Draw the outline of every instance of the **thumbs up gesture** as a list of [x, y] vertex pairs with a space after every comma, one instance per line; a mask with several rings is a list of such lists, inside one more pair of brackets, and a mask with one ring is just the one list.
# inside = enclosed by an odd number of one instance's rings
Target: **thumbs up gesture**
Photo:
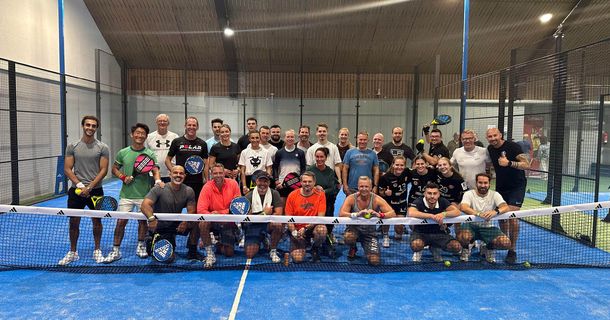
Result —
[[510, 161], [508, 160], [506, 156], [506, 152], [504, 151], [502, 151], [500, 156], [498, 160], [499, 165], [503, 167], [506, 167], [510, 165]]

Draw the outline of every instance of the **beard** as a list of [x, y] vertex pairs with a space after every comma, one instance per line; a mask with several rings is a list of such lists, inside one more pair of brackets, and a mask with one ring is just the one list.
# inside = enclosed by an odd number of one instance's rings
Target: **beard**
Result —
[[488, 193], [489, 189], [490, 188], [482, 187], [477, 187], [477, 189], [478, 193], [482, 195], [486, 195]]

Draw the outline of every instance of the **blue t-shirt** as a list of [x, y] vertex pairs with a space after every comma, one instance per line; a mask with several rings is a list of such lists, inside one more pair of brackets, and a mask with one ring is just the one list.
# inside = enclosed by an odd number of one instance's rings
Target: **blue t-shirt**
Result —
[[377, 156], [374, 151], [369, 149], [365, 150], [355, 149], [351, 149], [347, 151], [343, 160], [343, 163], [349, 166], [348, 179], [348, 187], [352, 189], [358, 189], [358, 178], [362, 176], [366, 176], [372, 179], [373, 181], [372, 170], [374, 166], [379, 166], [379, 162]]

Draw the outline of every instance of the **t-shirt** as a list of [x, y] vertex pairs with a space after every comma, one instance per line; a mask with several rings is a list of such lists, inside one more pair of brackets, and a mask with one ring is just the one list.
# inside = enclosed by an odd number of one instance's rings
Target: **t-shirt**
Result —
[[274, 142], [273, 140], [269, 140], [268, 142], [279, 150], [284, 147], [284, 141], [280, 139], [278, 142]]
[[[499, 193], [492, 190], [489, 190], [487, 194], [483, 197], [478, 195], [475, 190], [470, 190], [464, 193], [461, 203], [469, 205], [473, 210], [483, 212], [496, 209], [505, 202], [503, 198]], [[486, 221], [484, 222], [478, 222], [472, 223], [483, 227], [493, 227], [493, 221]]]
[[525, 186], [527, 182], [524, 171], [507, 166], [508, 167], [501, 167], [498, 162], [500, 155], [505, 151], [508, 161], [517, 161], [517, 156], [523, 153], [520, 146], [516, 143], [511, 141], [504, 141], [504, 143], [497, 149], [490, 145], [487, 148], [496, 173], [496, 191], [502, 192], [503, 191], [507, 191]]
[[273, 172], [278, 181], [283, 181], [286, 176], [287, 175], [292, 172], [299, 174], [304, 173], [306, 166], [305, 153], [301, 150], [295, 147], [292, 151], [289, 151], [285, 148], [280, 149], [276, 154], [275, 159], [273, 163]]
[[151, 186], [151, 176], [148, 174], [140, 174], [134, 175], [133, 167], [137, 156], [141, 154], [145, 154], [149, 156], [154, 160], [156, 165], [158, 165], [154, 152], [146, 147], [141, 150], [135, 150], [130, 146], [120, 150], [116, 155], [114, 164], [118, 166], [125, 175], [134, 177], [131, 183], [127, 184], [123, 183], [119, 195], [121, 199], [144, 199], [144, 198], [150, 190]]
[[463, 194], [467, 189], [466, 184], [459, 174], [454, 172], [452, 176], [448, 177], [443, 176], [442, 173], [438, 172], [435, 182], [439, 185], [439, 190], [442, 197], [448, 200], [453, 203], [459, 204], [461, 202]]
[[349, 166], [348, 179], [347, 183], [349, 188], [356, 189], [358, 188], [358, 181], [359, 177], [363, 176], [367, 176], [373, 180], [373, 175], [372, 170], [374, 166], [379, 166], [379, 162], [377, 156], [373, 150], [368, 149], [364, 150], [356, 149], [350, 149], [346, 154], [343, 161], [344, 164]]
[[[199, 138], [198, 137], [193, 140], [190, 140], [183, 136], [177, 138], [172, 141], [168, 155], [170, 157], [175, 157], [176, 165], [180, 165], [184, 167], [187, 158], [193, 155], [197, 155], [204, 159], [208, 159], [208, 151], [206, 142]], [[196, 175], [192, 175], [187, 173], [184, 181], [187, 185], [196, 184], [202, 185], [203, 181], [203, 171], [202, 174]]]
[[[287, 199], [284, 211], [286, 216], [318, 216], [318, 213], [322, 212], [326, 212], [326, 201], [324, 193], [314, 189], [312, 194], [309, 196], [303, 196], [301, 193], [301, 189], [296, 189], [290, 193]], [[306, 224], [295, 224], [296, 229], [298, 230], [306, 226]]]
[[279, 149], [269, 143], [264, 145], [261, 142], [260, 146], [261, 148], [266, 150], [269, 154], [271, 158], [272, 161], [275, 161], [275, 155], [278, 150]]
[[239, 160], [239, 155], [241, 151], [240, 147], [235, 143], [231, 142], [229, 146], [226, 146], [221, 143], [218, 143], [213, 146], [210, 151], [210, 156], [215, 157], [215, 162], [223, 164], [224, 167], [229, 170], [233, 170], [237, 169], [237, 165]]
[[430, 143], [429, 155], [432, 156], [439, 158], [443, 157], [450, 158], [449, 150], [448, 149], [443, 143], [444, 142], [440, 142], [440, 143], [435, 145], [431, 144]]
[[205, 142], [206, 142], [208, 154], [210, 153], [211, 149], [216, 143], [220, 142], [220, 139], [216, 139], [215, 135], [214, 137], [213, 135], [212, 137], [206, 140]]
[[[442, 212], [446, 210], [450, 205], [449, 201], [441, 197], [438, 200], [435, 206], [430, 208], [427, 202], [424, 197], [420, 197], [411, 203], [410, 206], [415, 208], [419, 211], [425, 213], [433, 214], [437, 214]], [[433, 223], [434, 224], [414, 225], [414, 231], [421, 233], [445, 233], [445, 231], [441, 229], [440, 225]], [[432, 220], [428, 222], [433, 222]]]
[[[273, 189], [268, 188], [271, 192], [272, 201], [271, 199], [271, 205], [274, 209], [282, 206], [282, 202], [281, 197], [278, 191]], [[256, 188], [249, 192], [245, 195], [246, 199], [250, 201], [250, 205], [251, 204], [253, 203], [252, 199], [253, 195], [253, 192], [258, 192]], [[265, 195], [261, 195], [261, 203], [264, 203], [265, 199]], [[251, 214], [257, 215], [261, 213], [262, 212], [252, 212]]]
[[[195, 194], [192, 188], [184, 184], [180, 184], [180, 188], [177, 190], [173, 189], [170, 183], [168, 183], [162, 188], [158, 186], [153, 187], [146, 196], [145, 198], [152, 200], [154, 202], [153, 213], [173, 213], [180, 214], [183, 208], [185, 208], [190, 205], [196, 206], [196, 201]], [[174, 231], [178, 226], [181, 223], [177, 221], [158, 221], [157, 232], [164, 233], [163, 231]]]
[[238, 184], [234, 179], [224, 178], [222, 189], [218, 188], [214, 180], [209, 180], [203, 187], [199, 195], [197, 203], [197, 213], [204, 214], [208, 214], [215, 211], [219, 214], [228, 214], [231, 201], [235, 198], [241, 196], [241, 192]]
[[307, 150], [306, 157], [306, 163], [308, 166], [315, 165], [315, 151], [321, 147], [325, 147], [329, 149], [329, 153], [326, 160], [325, 164], [330, 167], [334, 169], [336, 164], [342, 163], [342, 158], [339, 153], [339, 151], [336, 145], [326, 140], [326, 144], [322, 144], [318, 142], [313, 145]]
[[413, 151], [410, 147], [403, 143], [397, 146], [392, 142], [389, 142], [383, 146], [383, 149], [388, 150], [393, 157], [402, 156], [408, 159], [412, 160], [416, 157]]
[[411, 174], [410, 178], [411, 188], [409, 192], [408, 201], [410, 204], [418, 198], [424, 196], [424, 189], [428, 182], [436, 180], [437, 173], [435, 169], [429, 167], [427, 173], [423, 175], [418, 174], [416, 170], [411, 170]]
[[[385, 162], [386, 165], [387, 163], [388, 170], [392, 163], [394, 158], [391, 153], [387, 150], [382, 148], [380, 152], [376, 153], [378, 160], [380, 163], [380, 175], [386, 174], [387, 170], [383, 171], [381, 171], [381, 161]], [[376, 152], [375, 150], [372, 151]]]
[[[74, 159], [73, 172], [82, 184], [88, 185], [93, 181], [100, 171], [100, 158], [103, 157], [109, 159], [109, 149], [106, 144], [96, 139], [94, 139], [91, 143], [87, 144], [81, 140], [79, 140], [68, 145], [66, 149], [66, 157], [73, 157]], [[98, 188], [101, 187], [101, 184], [94, 187]], [[76, 186], [72, 183], [75, 188]]]
[[[408, 205], [407, 192], [407, 188], [411, 175], [411, 171], [406, 168], [400, 176], [397, 176], [393, 173], [391, 171], [379, 178], [379, 189], [382, 196], [392, 207], [397, 214], [406, 215]], [[393, 192], [389, 197], [381, 190], [388, 188]]]
[[160, 173], [160, 177], [169, 177], [169, 171], [164, 164], [164, 162], [171, 146], [171, 142], [175, 139], [179, 137], [176, 133], [169, 131], [164, 135], [159, 134], [157, 130], [148, 135], [146, 141], [145, 146], [155, 152], [157, 160], [159, 161]]
[[265, 170], [267, 166], [272, 166], [273, 162], [269, 154], [266, 149], [262, 148], [255, 150], [250, 147], [248, 147], [240, 153], [240, 156], [238, 164], [241, 166], [245, 166], [245, 174], [249, 176], [253, 174], [257, 170]]
[[469, 189], [476, 189], [476, 175], [480, 173], [485, 173], [486, 165], [491, 162], [487, 149], [476, 146], [475, 145], [473, 151], [467, 151], [462, 147], [455, 150], [451, 159], [452, 165], [456, 166], [458, 170], [466, 182]]
[[349, 144], [350, 145], [343, 146], [337, 145], [337, 146], [339, 153], [341, 161], [344, 159], [345, 155], [348, 150], [356, 148], [353, 145]]
[[246, 133], [246, 135], [244, 135], [239, 138], [237, 143], [241, 150], [243, 150], [247, 148], [250, 143], [249, 141], [249, 137]]

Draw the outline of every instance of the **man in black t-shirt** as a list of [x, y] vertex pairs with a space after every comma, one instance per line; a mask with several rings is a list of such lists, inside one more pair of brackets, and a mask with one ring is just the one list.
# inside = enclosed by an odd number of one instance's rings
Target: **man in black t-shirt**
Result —
[[[430, 146], [428, 153], [424, 152], [422, 154], [428, 163], [432, 166], [436, 166], [439, 158], [443, 157], [450, 158], [449, 152], [448, 148], [444, 144], [442, 138], [442, 134], [441, 130], [437, 129], [433, 129], [429, 132], [429, 136], [426, 132], [426, 138], [429, 140]], [[424, 133], [426, 130], [424, 127]]]
[[415, 153], [413, 151], [410, 147], [403, 143], [403, 129], [400, 127], [396, 127], [392, 129], [392, 141], [384, 145], [382, 149], [389, 151], [394, 158], [398, 156], [402, 156], [412, 161], [415, 157]]
[[257, 130], [257, 119], [253, 117], [249, 117], [246, 121], [246, 131], [243, 136], [239, 138], [237, 143], [240, 148], [240, 150], [245, 150], [248, 146], [250, 144], [249, 137], [249, 132]]
[[[521, 148], [518, 144], [511, 141], [505, 141], [501, 132], [496, 128], [489, 128], [486, 133], [487, 139], [489, 143], [488, 149], [492, 163], [496, 173], [496, 190], [503, 198], [509, 206], [510, 211], [517, 211], [522, 206], [525, 194], [527, 181], [524, 170], [529, 169], [529, 162], [527, 156], [522, 152]], [[512, 264], [516, 262], [516, 247], [519, 231], [519, 223], [518, 219], [500, 220], [500, 226], [503, 232], [508, 235], [511, 241], [511, 246], [504, 261]]]

